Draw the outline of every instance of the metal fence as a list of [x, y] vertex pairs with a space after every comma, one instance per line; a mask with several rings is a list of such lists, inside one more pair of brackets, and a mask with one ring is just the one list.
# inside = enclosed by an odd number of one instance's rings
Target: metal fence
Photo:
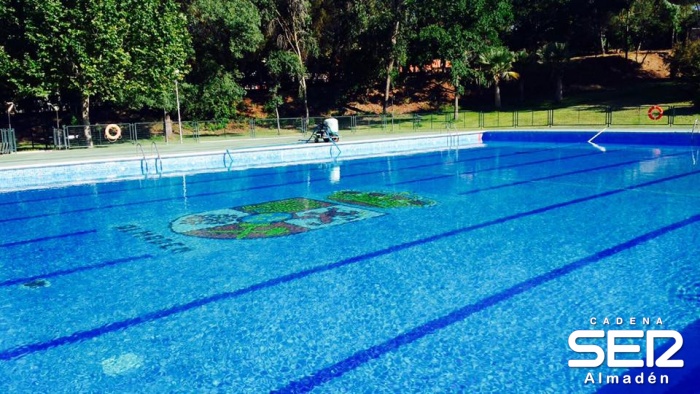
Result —
[[[360, 115], [336, 117], [341, 133], [370, 136], [397, 133], [506, 128], [593, 127], [691, 127], [700, 114], [693, 106], [663, 106], [663, 116], [650, 116], [650, 107], [577, 106], [564, 108], [503, 111], [461, 111], [456, 115], [452, 112], [414, 114]], [[106, 123], [86, 126], [65, 126], [53, 129], [53, 136], [40, 133], [32, 134], [32, 148], [36, 145], [57, 149], [67, 149], [87, 147], [86, 131], [90, 133], [94, 145], [103, 146], [142, 142], [170, 143], [220, 141], [248, 138], [285, 138], [289, 140], [307, 140], [313, 129], [323, 122], [324, 117], [312, 117], [308, 119], [298, 118], [192, 121], [172, 122], [172, 133], [169, 140], [165, 138], [165, 122], [150, 122], [117, 124], [121, 129], [121, 135], [116, 140], [105, 135]], [[12, 149], [17, 150], [13, 137]]]
[[9, 154], [17, 151], [17, 144], [16, 140], [15, 131], [13, 128], [7, 128], [5, 129], [0, 129], [0, 154]]

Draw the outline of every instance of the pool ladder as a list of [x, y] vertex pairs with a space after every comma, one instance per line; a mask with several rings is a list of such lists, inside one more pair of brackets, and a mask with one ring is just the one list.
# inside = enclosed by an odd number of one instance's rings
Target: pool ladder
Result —
[[[329, 138], [332, 144], [329, 152], [330, 156], [333, 160], [335, 162], [337, 158], [341, 155], [342, 152], [340, 148], [337, 144], [335, 140], [333, 138]], [[337, 150], [337, 154], [334, 155], [333, 150], [334, 146]]]
[[696, 148], [695, 139], [695, 134], [697, 129], [698, 121], [700, 121], [696, 118], [692, 127], [690, 135], [690, 144], [692, 163], [693, 165], [697, 165], [700, 160], [700, 148]]
[[448, 149], [459, 149], [460, 143], [460, 134], [454, 133], [449, 133], [447, 136], [447, 141]]
[[[150, 154], [152, 159], [154, 159], [154, 164], [155, 174], [161, 175], [163, 171], [162, 159], [155, 141], [151, 142], [151, 150]], [[138, 150], [141, 152], [142, 157], [140, 162], [142, 175], [147, 176], [150, 172], [148, 162], [149, 158], [146, 157], [143, 147], [140, 142], [136, 144]]]
[[606, 152], [606, 148], [599, 145], [594, 142], [593, 141], [606, 131], [609, 129], [607, 127], [601, 130], [587, 141], [590, 145], [599, 150], [602, 152]]
[[[223, 161], [224, 167], [230, 170], [234, 162], [233, 157], [229, 149], [226, 149], [223, 156]], [[227, 157], [230, 161], [228, 165], [227, 164]]]

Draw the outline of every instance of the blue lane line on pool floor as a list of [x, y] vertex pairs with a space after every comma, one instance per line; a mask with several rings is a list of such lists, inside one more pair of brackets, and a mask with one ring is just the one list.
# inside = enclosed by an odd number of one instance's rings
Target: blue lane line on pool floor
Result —
[[605, 259], [676, 230], [700, 221], [700, 214], [641, 235], [625, 242], [603, 250], [543, 274], [517, 284], [505, 290], [474, 303], [462, 307], [448, 314], [423, 324], [389, 340], [369, 348], [358, 351], [351, 356], [301, 379], [290, 382], [284, 387], [273, 391], [273, 393], [301, 393], [308, 392], [365, 364], [384, 355], [462, 321], [474, 314], [568, 274]]
[[[94, 196], [94, 191], [86, 193], [79, 193], [68, 195], [54, 196], [20, 201], [23, 203], [44, 202], [53, 200], [57, 198], [65, 199], [66, 198], [76, 198]], [[100, 197], [101, 196], [117, 193], [134, 191], [136, 190], [140, 191], [158, 188], [162, 186], [156, 184], [155, 186], [150, 186], [135, 188], [122, 188], [111, 190], [104, 190], [99, 192]], [[268, 178], [279, 173], [276, 171], [264, 171], [260, 173], [248, 174], [245, 176], [235, 178], [238, 180], [253, 180], [257, 178]], [[206, 184], [224, 182], [230, 182], [229, 178], [224, 179], [207, 179], [187, 182], [191, 186]], [[537, 152], [546, 151], [543, 149], [534, 149], [530, 151], [507, 153], [501, 156], [514, 156]], [[285, 172], [285, 175], [301, 173], [307, 171], [304, 164], [291, 164], [294, 166], [300, 166], [301, 168]], [[472, 151], [481, 153], [488, 152], [498, 151], [502, 148], [480, 148]], [[467, 160], [489, 159], [498, 156], [484, 156], [482, 157], [472, 157]], [[0, 202], [0, 207], [4, 205], [15, 205], [19, 201], [10, 201], [6, 202]], [[413, 159], [409, 157], [397, 157], [394, 162], [399, 162]], [[553, 150], [556, 148], [550, 148]], [[368, 158], [370, 161], [372, 158]]]
[[[495, 190], [508, 187], [517, 186], [533, 182], [555, 179], [555, 178], [581, 174], [591, 172], [629, 165], [633, 164], [637, 164], [649, 161], [654, 161], [660, 158], [653, 158], [641, 160], [632, 160], [624, 162], [578, 170], [557, 174], [553, 174], [545, 176], [514, 182], [471, 190], [458, 193], [461, 195], [473, 194], [485, 191]], [[662, 156], [664, 158], [683, 155], [684, 153], [679, 153]]]
[[77, 332], [67, 336], [57, 338], [44, 342], [23, 345], [0, 352], [0, 360], [9, 360], [29, 354], [47, 350], [56, 347], [79, 342], [113, 332], [150, 322], [198, 308], [215, 302], [233, 299], [244, 295], [301, 279], [317, 273], [327, 272], [335, 269], [370, 260], [377, 257], [391, 254], [417, 246], [426, 244], [457, 235], [522, 218], [589, 201], [664, 182], [698, 174], [700, 170], [658, 179], [627, 187], [575, 199], [511, 215], [404, 243], [361, 255], [348, 258], [331, 264], [313, 267], [309, 269], [285, 275], [262, 282], [234, 291], [221, 293], [132, 318], [116, 322], [112, 322], [97, 328]]
[[[504, 146], [486, 147], [481, 146], [476, 149], [464, 146], [466, 152], [479, 152], [500, 151], [508, 148], [519, 149], [514, 152], [493, 156], [473, 157], [467, 158], [464, 162], [501, 157], [506, 157], [560, 150], [564, 148], [578, 146], [586, 147], [584, 143], [576, 143], [574, 144], [565, 144], [555, 147], [543, 149], [535, 149], [525, 150], [521, 147]], [[33, 199], [29, 200], [0, 202], [0, 206], [7, 205], [14, 205], [20, 202], [22, 203], [43, 202], [54, 200], [57, 198], [75, 198], [93, 196], [95, 191], [91, 191], [88, 193], [81, 193]], [[111, 190], [103, 190], [98, 193], [102, 196], [115, 193], [155, 189], [162, 186], [151, 186], [135, 188], [123, 188]], [[278, 172], [266, 171], [261, 173], [251, 174], [238, 179], [243, 179], [266, 178]], [[231, 179], [209, 179], [205, 180], [193, 181], [188, 182], [189, 185], [194, 185], [223, 182], [227, 182]], [[393, 162], [399, 162], [414, 159], [410, 157], [394, 157]], [[307, 170], [302, 168], [295, 170], [286, 172], [286, 174], [301, 173]], [[372, 156], [363, 160], [376, 161], [383, 159], [381, 156], [377, 158]], [[291, 166], [305, 166], [305, 164], [296, 164], [292, 163]], [[437, 154], [442, 151], [435, 152], [427, 152], [427, 154]], [[20, 193], [23, 191], [16, 191], [10, 193]], [[40, 192], [44, 190], [36, 191], [34, 192]]]
[[29, 282], [40, 279], [46, 279], [58, 277], [85, 271], [103, 268], [141, 260], [152, 258], [155, 256], [148, 254], [130, 257], [106, 261], [96, 264], [83, 266], [36, 275], [28, 277], [11, 279], [0, 282], [0, 287], [5, 287]]
[[[566, 156], [561, 158], [554, 158], [525, 163], [521, 163], [504, 166], [499, 166], [481, 169], [475, 172], [479, 174], [486, 172], [523, 167], [530, 165], [536, 165], [546, 163], [564, 161], [571, 159], [575, 159], [588, 156], [600, 155], [600, 152], [591, 152], [583, 154], [570, 156]], [[447, 174], [434, 176], [426, 178], [414, 179], [386, 184], [392, 186], [430, 181], [441, 179], [451, 178], [463, 174], [462, 172], [458, 174]], [[616, 150], [614, 151], [608, 151], [607, 154], [625, 152], [621, 150]]]
[[49, 236], [38, 238], [26, 240], [12, 242], [3, 244], [0, 244], [0, 248], [6, 248], [37, 243], [48, 241], [52, 240], [61, 239], [72, 237], [76, 237], [94, 233], [98, 232], [95, 228], [91, 230], [88, 230], [71, 233], [67, 233], [58, 235]]
[[[46, 202], [54, 200], [58, 198], [62, 199], [71, 198], [77, 198], [94, 196], [95, 192], [91, 190], [86, 193], [79, 193], [46, 197], [17, 201], [4, 201], [0, 202], [0, 208], [4, 205], [14, 205], [21, 203]], [[154, 186], [136, 187], [128, 187], [109, 190], [100, 190], [98, 193], [101, 197], [109, 194], [156, 189], [161, 187], [159, 184]], [[257, 173], [235, 178], [239, 180], [249, 180], [257, 178], [265, 178], [278, 173], [275, 171], [256, 172]], [[192, 186], [211, 183], [226, 182], [231, 181], [228, 179], [214, 179], [190, 180], [187, 184]], [[522, 151], [511, 153], [507, 153], [501, 156], [510, 156], [521, 155], [531, 153], [537, 153], [549, 150], [555, 150], [558, 148], [551, 148], [547, 149], [533, 149], [529, 151]], [[490, 148], [481, 147], [474, 152], [485, 152], [501, 150], [501, 147], [496, 147]], [[307, 169], [302, 168], [285, 172], [285, 174], [303, 173]], [[410, 157], [395, 157], [394, 162], [400, 162], [414, 159]], [[364, 159], [370, 162], [381, 161], [377, 158], [372, 157]], [[304, 167], [304, 164], [294, 164], [290, 165]], [[41, 193], [45, 190], [33, 190], [33, 192]], [[493, 158], [497, 156], [486, 156], [482, 158]], [[22, 191], [17, 191], [9, 193], [22, 193]], [[82, 185], [75, 185], [78, 187], [85, 187]], [[474, 157], [471, 159], [479, 159], [479, 157]], [[238, 172], [243, 172], [243, 169]]]
[[[298, 181], [254, 186], [241, 189], [230, 190], [202, 193], [188, 195], [188, 198], [210, 197], [220, 195], [225, 195], [238, 192], [242, 192], [294, 185], [304, 185], [310, 182], [323, 182], [327, 181], [327, 176], [322, 177], [309, 180], [304, 179]], [[13, 222], [76, 213], [91, 212], [97, 210], [131, 206], [130, 202], [118, 204], [105, 205], [97, 207], [84, 208], [27, 216], [4, 219], [0, 219], [0, 223], [7, 222]], [[505, 156], [512, 156], [524, 153], [514, 153], [510, 154], [473, 158], [457, 161], [454, 163], [461, 163], [496, 158], [501, 158]], [[431, 163], [399, 168], [395, 171], [400, 171], [441, 166], [441, 162], [437, 163]], [[179, 200], [183, 197], [166, 197], [158, 199], [154, 199], [138, 202], [142, 205], [145, 204], [166, 202]], [[342, 178], [364, 177], [369, 175], [382, 174], [387, 170], [378, 170], [346, 175]], [[528, 153], [538, 153], [546, 150], [527, 152]], [[598, 151], [591, 154], [603, 154]], [[529, 163], [523, 163], [519, 165], [526, 165]], [[560, 160], [563, 158], [559, 158], [555, 160]]]

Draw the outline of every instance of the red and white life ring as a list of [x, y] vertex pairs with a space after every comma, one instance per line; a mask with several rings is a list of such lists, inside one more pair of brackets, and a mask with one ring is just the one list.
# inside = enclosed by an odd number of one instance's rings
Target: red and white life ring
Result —
[[118, 125], [114, 124], [111, 124], [107, 125], [104, 132], [105, 138], [111, 142], [113, 142], [121, 138], [121, 129]]
[[656, 105], [654, 105], [649, 108], [648, 113], [647, 112], [648, 116], [651, 120], [658, 120], [662, 118], [663, 114], [663, 110], [660, 106]]

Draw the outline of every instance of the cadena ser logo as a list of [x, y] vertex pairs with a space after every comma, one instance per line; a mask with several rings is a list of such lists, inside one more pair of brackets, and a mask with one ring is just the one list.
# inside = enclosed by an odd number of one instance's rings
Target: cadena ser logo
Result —
[[[568, 341], [569, 348], [578, 355], [568, 360], [568, 367], [573, 368], [597, 368], [604, 365], [610, 368], [623, 368], [628, 370], [622, 375], [604, 373], [597, 371], [588, 371], [583, 384], [651, 384], [669, 384], [669, 377], [665, 373], [656, 376], [654, 372], [648, 372], [645, 377], [644, 371], [635, 371], [635, 368], [682, 368], [685, 361], [674, 357], [683, 345], [683, 337], [678, 331], [664, 329], [662, 318], [606, 318], [599, 319], [593, 316], [589, 321], [593, 329], [573, 331], [569, 336]], [[664, 343], [663, 350], [657, 350], [656, 346]]]

